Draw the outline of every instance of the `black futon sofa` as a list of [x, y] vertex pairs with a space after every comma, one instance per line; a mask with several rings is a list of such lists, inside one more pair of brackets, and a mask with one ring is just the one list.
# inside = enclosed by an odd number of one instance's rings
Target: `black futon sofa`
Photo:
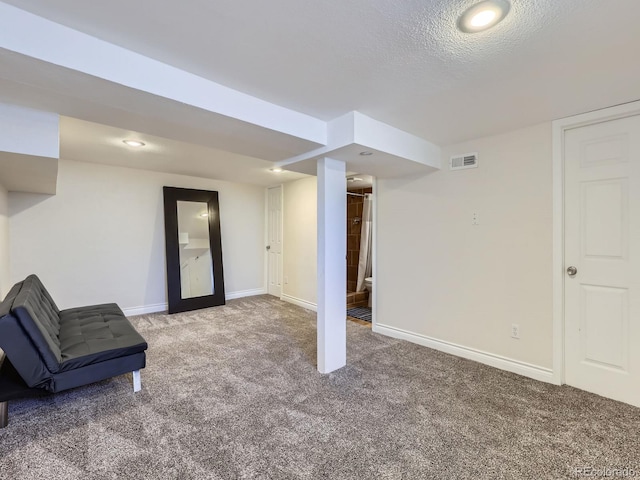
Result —
[[7, 401], [20, 397], [21, 386], [25, 397], [36, 393], [54, 393], [95, 382], [133, 371], [134, 392], [140, 391], [140, 369], [145, 367], [147, 343], [127, 319], [117, 304], [111, 304], [74, 308], [60, 311], [46, 289], [36, 275], [31, 275], [13, 287], [0, 306], [0, 348], [7, 354], [0, 375], [0, 418], [0, 427], [6, 425]]

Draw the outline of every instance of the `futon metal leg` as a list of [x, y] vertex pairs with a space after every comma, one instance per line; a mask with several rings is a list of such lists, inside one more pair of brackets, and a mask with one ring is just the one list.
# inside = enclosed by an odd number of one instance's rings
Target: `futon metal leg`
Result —
[[141, 389], [141, 383], [140, 370], [135, 370], [137, 371], [133, 371], [133, 384], [134, 392], [139, 392]]
[[8, 401], [5, 401], [0, 403], [0, 428], [4, 428], [7, 426], [8, 422]]

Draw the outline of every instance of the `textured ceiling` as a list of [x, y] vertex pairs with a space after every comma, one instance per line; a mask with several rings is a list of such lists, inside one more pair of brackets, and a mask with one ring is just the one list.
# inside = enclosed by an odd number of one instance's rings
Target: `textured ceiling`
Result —
[[512, 10], [504, 22], [488, 32], [469, 35], [455, 29], [456, 17], [475, 0], [244, 0], [181, 0], [112, 0], [108, 2], [87, 2], [83, 0], [8, 0], [10, 4], [276, 104], [328, 120], [354, 109], [439, 144], [477, 137], [640, 98], [640, 62], [634, 61], [640, 38], [637, 20], [640, 16], [639, 0], [512, 0]]

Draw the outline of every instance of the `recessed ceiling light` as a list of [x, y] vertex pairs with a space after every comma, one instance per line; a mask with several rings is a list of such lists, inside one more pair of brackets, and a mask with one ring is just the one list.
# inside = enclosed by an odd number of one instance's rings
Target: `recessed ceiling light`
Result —
[[141, 141], [135, 140], [123, 140], [123, 144], [124, 143], [129, 146], [134, 147], [140, 147], [145, 146], [145, 143]]
[[506, 0], [486, 0], [475, 5], [466, 10], [460, 17], [458, 21], [458, 28], [465, 33], [474, 33], [489, 29], [501, 21], [508, 13], [510, 9], [510, 3]]
[[271, 172], [276, 173], [280, 173], [284, 170], [282, 168], [278, 167], [274, 167], [270, 169]]
[[359, 155], [364, 156], [368, 156], [373, 155], [373, 152], [367, 151], [362, 151], [364, 152], [360, 152]]

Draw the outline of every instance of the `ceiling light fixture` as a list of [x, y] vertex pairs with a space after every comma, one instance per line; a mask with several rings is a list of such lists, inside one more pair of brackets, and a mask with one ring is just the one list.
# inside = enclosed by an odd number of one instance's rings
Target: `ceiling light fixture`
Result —
[[465, 33], [473, 33], [486, 30], [494, 26], [506, 17], [510, 9], [510, 3], [506, 0], [486, 0], [475, 5], [466, 10], [460, 17], [458, 21], [458, 28]]
[[280, 173], [284, 170], [282, 168], [278, 167], [274, 167], [270, 169], [271, 172], [276, 173]]
[[364, 152], [360, 152], [359, 155], [364, 156], [368, 156], [373, 155], [373, 152], [367, 151], [362, 151]]
[[145, 146], [145, 143], [141, 141], [135, 140], [122, 140], [124, 141], [122, 142], [131, 147], [140, 147]]

